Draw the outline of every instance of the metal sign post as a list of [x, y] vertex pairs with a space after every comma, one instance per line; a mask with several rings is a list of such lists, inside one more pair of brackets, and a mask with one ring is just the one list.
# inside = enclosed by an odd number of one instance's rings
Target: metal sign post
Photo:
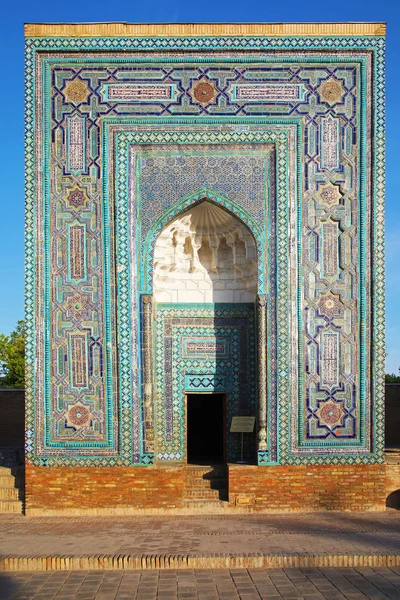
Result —
[[234, 416], [231, 423], [230, 432], [235, 433], [241, 433], [241, 459], [237, 464], [248, 464], [244, 460], [244, 433], [252, 433], [254, 429], [255, 417], [246, 417]]

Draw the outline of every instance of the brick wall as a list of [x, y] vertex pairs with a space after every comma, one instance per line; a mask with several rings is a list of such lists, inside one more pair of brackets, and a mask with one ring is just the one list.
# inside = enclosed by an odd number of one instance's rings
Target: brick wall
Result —
[[[235, 505], [242, 508], [249, 507], [250, 511], [271, 512], [341, 510], [355, 511], [384, 510], [386, 497], [400, 481], [399, 466], [388, 475], [387, 465], [353, 466], [270, 466], [266, 467], [229, 465], [229, 496], [232, 510]], [[28, 515], [43, 514], [54, 512], [75, 514], [89, 510], [93, 514], [131, 514], [147, 511], [161, 512], [171, 509], [182, 509], [185, 467], [181, 466], [159, 467], [35, 467], [27, 464], [26, 477], [26, 506]]]
[[398, 464], [386, 464], [386, 483], [387, 495], [395, 491], [400, 490], [400, 456]]
[[0, 389], [0, 446], [5, 447], [15, 446], [24, 447], [24, 421], [25, 399], [25, 392], [21, 389]]
[[242, 506], [247, 504], [257, 511], [274, 511], [278, 512], [293, 511], [303, 512], [308, 511], [338, 510], [347, 511], [384, 510], [386, 497], [385, 465], [313, 466], [267, 466], [263, 467], [232, 465], [229, 469], [229, 498], [231, 503]]
[[94, 512], [98, 509], [112, 509], [109, 514], [127, 509], [167, 509], [180, 507], [182, 503], [184, 469], [180, 467], [58, 467], [36, 467], [26, 464], [26, 511], [27, 515], [44, 513], [49, 509], [55, 511], [88, 510]]
[[386, 465], [386, 484], [387, 502], [387, 506], [393, 508], [400, 510], [400, 454], [397, 458], [397, 462], [392, 458], [393, 462]]

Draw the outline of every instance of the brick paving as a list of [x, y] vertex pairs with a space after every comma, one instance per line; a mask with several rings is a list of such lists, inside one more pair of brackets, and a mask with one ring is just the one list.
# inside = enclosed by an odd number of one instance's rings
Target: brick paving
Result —
[[0, 574], [0, 600], [180, 600], [302, 600], [400, 600], [400, 568], [298, 569], [239, 569], [168, 571], [98, 571], [25, 573], [14, 573]]
[[161, 555], [188, 554], [192, 555], [260, 553], [267, 554], [383, 554], [400, 553], [400, 520], [398, 512], [373, 513], [331, 513], [263, 515], [123, 517], [32, 517], [28, 518], [21, 515], [0, 515], [0, 558], [8, 555], [19, 556], [75, 556], [100, 554]]

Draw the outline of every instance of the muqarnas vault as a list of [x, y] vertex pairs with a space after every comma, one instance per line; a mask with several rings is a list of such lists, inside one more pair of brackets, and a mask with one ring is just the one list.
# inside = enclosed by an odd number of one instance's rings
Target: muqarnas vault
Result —
[[[28, 510], [178, 509], [184, 505], [190, 464], [226, 465], [229, 507], [247, 503], [253, 510], [383, 506], [384, 251], [383, 242], [384, 165], [384, 24], [174, 25], [26, 25], [26, 266], [27, 372], [26, 445]], [[244, 434], [245, 465], [240, 465], [241, 435], [229, 432], [232, 416], [256, 416], [255, 432]], [[351, 484], [358, 499], [339, 492]], [[334, 504], [329, 501], [329, 485], [336, 488]], [[375, 482], [376, 495], [365, 483]]]

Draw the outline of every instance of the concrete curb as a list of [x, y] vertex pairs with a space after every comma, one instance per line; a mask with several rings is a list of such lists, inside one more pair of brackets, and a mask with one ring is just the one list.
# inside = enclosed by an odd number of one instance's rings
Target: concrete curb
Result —
[[166, 554], [156, 555], [122, 555], [118, 554], [112, 555], [66, 556], [8, 556], [0, 558], [0, 572], [13, 571], [51, 571], [108, 570], [148, 570], [157, 569], [162, 570], [244, 568], [271, 568], [342, 567], [400, 567], [400, 554], [382, 554], [360, 555], [355, 554], [289, 555], [266, 555], [260, 554], [210, 554], [198, 555], [182, 554], [172, 555]]

